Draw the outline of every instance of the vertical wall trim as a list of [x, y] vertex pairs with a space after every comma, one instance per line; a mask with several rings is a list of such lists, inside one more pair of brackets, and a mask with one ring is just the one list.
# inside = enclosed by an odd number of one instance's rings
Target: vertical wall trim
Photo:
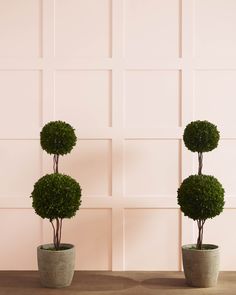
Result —
[[53, 68], [54, 46], [54, 0], [43, 0], [43, 22], [42, 31], [43, 39], [42, 37], [43, 42], [42, 46], [43, 50], [43, 68], [42, 79], [43, 109], [43, 116], [42, 120], [43, 125], [54, 118], [54, 72]]
[[[123, 151], [123, 142], [122, 131], [124, 118], [123, 107], [123, 41], [123, 1], [119, 0], [113, 0], [112, 3], [112, 58], [113, 63], [112, 74], [112, 127], [116, 132], [116, 137], [112, 141], [112, 198], [116, 198], [123, 197], [123, 166], [124, 162]], [[112, 209], [112, 270], [124, 270], [124, 249], [123, 245], [124, 235], [124, 227], [123, 208], [116, 205]]]
[[[182, 74], [182, 119], [183, 129], [188, 123], [194, 119], [194, 94], [193, 90], [194, 82], [194, 64], [193, 60], [194, 56], [194, 40], [195, 36], [194, 23], [194, 0], [182, 0], [182, 59], [183, 63]], [[190, 175], [193, 170], [193, 159], [192, 155], [185, 147], [182, 140], [182, 178], [184, 179]], [[181, 227], [182, 235], [182, 245], [193, 241], [193, 236], [189, 233], [193, 233], [193, 222], [189, 222], [188, 218], [182, 216], [182, 223]]]

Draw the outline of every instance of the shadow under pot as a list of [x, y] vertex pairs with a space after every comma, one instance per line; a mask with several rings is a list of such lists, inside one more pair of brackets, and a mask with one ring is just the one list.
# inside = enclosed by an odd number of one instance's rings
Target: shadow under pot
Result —
[[41, 284], [45, 287], [52, 288], [59, 288], [66, 287], [70, 285], [72, 281], [74, 273], [75, 259], [75, 249], [74, 245], [68, 244], [60, 244], [60, 250], [55, 250], [54, 245], [52, 244], [44, 244], [46, 245], [41, 245], [37, 247], [37, 255], [39, 272], [40, 276], [40, 280]]
[[207, 244], [202, 244], [202, 250], [196, 249], [196, 244], [186, 245], [182, 246], [182, 251], [183, 265], [186, 281], [189, 286], [205, 288], [212, 287], [216, 286], [218, 278], [219, 270], [219, 248], [217, 245]]

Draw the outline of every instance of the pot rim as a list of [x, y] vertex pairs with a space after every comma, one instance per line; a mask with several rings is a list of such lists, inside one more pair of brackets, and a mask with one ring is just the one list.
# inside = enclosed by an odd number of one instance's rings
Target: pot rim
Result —
[[[37, 247], [38, 250], [46, 251], [48, 252], [59, 253], [74, 249], [76, 247], [72, 244], [68, 243], [62, 243], [59, 245], [64, 246], [68, 246], [68, 249], [58, 250], [47, 249], [53, 246], [54, 248], [54, 244], [53, 243], [49, 243], [47, 244], [42, 244], [38, 246]], [[43, 247], [47, 246], [46, 247], [46, 248]]]
[[219, 246], [214, 244], [210, 244], [206, 243], [207, 244], [201, 244], [204, 246], [208, 246], [211, 248], [207, 249], [197, 249], [192, 247], [197, 245], [195, 244], [190, 244], [182, 245], [182, 247], [181, 247], [183, 251], [200, 251], [198, 252], [207, 251], [214, 251], [219, 250], [220, 247]]

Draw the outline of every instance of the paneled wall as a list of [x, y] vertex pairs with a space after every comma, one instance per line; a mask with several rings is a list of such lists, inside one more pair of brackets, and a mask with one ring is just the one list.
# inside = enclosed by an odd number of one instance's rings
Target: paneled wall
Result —
[[196, 241], [196, 225], [180, 213], [176, 199], [176, 191], [182, 179], [197, 171], [196, 156], [186, 150], [181, 139], [185, 125], [193, 119], [207, 119], [217, 124], [221, 133], [221, 141], [218, 149], [204, 156], [204, 171], [219, 178], [226, 190], [226, 206], [223, 214], [206, 223], [205, 241], [221, 245], [221, 270], [236, 270], [236, 236], [232, 230], [236, 225], [236, 115], [236, 0], [53, 0], [0, 0], [0, 230], [1, 236], [0, 269], [36, 269], [36, 246], [51, 241], [52, 233], [48, 221], [42, 221], [32, 210], [30, 196], [34, 183], [40, 176], [52, 171], [52, 158], [42, 152], [39, 142], [39, 132], [46, 122], [59, 119], [67, 121], [75, 127], [79, 139], [76, 147], [70, 155], [61, 158], [60, 171], [71, 175], [79, 181], [83, 189], [83, 205], [74, 219], [64, 221], [63, 241], [75, 243], [77, 249], [76, 268], [87, 270], [181, 270], [181, 245]]

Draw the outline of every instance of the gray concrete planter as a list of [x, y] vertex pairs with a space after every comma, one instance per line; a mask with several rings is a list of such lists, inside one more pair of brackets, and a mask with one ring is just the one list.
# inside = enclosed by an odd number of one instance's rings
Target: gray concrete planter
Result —
[[70, 244], [61, 244], [61, 246], [68, 249], [58, 251], [50, 250], [48, 249], [53, 248], [53, 244], [46, 244], [44, 245], [40, 245], [37, 249], [37, 253], [38, 265], [40, 277], [41, 284], [45, 287], [54, 288], [60, 288], [65, 287], [70, 285], [72, 281], [74, 273], [75, 255], [75, 247]]
[[183, 264], [186, 281], [189, 286], [200, 287], [204, 288], [216, 286], [219, 272], [219, 247], [215, 245], [205, 244], [209, 249], [205, 250], [197, 250], [192, 248], [197, 245], [193, 244], [191, 245], [186, 245], [182, 246], [182, 252]]

